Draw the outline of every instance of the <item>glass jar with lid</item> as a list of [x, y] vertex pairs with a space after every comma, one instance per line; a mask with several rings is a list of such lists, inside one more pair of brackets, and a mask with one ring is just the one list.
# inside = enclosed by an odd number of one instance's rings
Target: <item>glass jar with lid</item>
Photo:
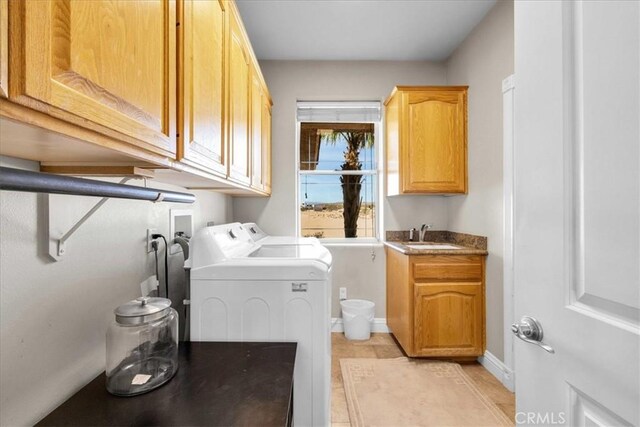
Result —
[[178, 314], [171, 306], [171, 300], [162, 298], [141, 297], [123, 304], [114, 310], [115, 320], [108, 329], [106, 343], [106, 387], [110, 393], [121, 396], [132, 396], [150, 391], [169, 381], [178, 370]]

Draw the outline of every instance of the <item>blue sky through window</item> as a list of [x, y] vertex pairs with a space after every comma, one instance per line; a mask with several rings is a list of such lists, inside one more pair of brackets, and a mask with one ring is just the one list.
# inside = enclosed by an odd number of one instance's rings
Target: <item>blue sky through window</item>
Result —
[[[310, 175], [300, 174], [300, 203], [312, 204], [323, 203], [342, 203], [342, 189], [339, 175]], [[344, 161], [344, 153], [346, 150], [346, 143], [344, 139], [340, 138], [335, 144], [328, 143], [324, 141], [321, 142], [317, 166], [314, 170], [339, 170]], [[375, 144], [374, 147], [361, 149], [359, 157], [363, 170], [370, 169], [375, 169]], [[361, 192], [363, 199], [363, 203], [372, 203], [374, 199], [372, 192], [374, 191], [372, 178], [366, 175], [363, 179], [363, 186]], [[304, 148], [304, 142], [300, 146]], [[304, 156], [309, 159], [312, 156]]]

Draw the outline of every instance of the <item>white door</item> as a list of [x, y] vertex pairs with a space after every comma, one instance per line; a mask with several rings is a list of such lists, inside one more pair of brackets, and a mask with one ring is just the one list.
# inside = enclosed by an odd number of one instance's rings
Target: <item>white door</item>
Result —
[[613, 425], [640, 425], [640, 249], [640, 3], [635, 0], [624, 1], [563, 1], [533, 2], [516, 1], [515, 10], [515, 292], [515, 319], [527, 315], [538, 319], [544, 330], [543, 341], [556, 350], [553, 354], [535, 345], [515, 339], [517, 422], [524, 424], [564, 424], [574, 426]]

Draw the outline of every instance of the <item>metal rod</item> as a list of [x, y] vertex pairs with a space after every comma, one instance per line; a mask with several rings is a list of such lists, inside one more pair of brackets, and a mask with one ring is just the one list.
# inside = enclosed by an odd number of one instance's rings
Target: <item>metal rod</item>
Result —
[[195, 202], [195, 195], [187, 193], [176, 192], [93, 180], [39, 172], [35, 172], [11, 168], [0, 167], [0, 190], [61, 194], [144, 200], [156, 202], [191, 203]]

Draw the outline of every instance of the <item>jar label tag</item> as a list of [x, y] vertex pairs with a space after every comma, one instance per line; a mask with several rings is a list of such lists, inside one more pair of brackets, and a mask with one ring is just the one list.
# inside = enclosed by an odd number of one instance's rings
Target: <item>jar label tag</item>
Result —
[[146, 383], [152, 376], [153, 375], [140, 374], [136, 374], [131, 383], [133, 385], [142, 385]]

